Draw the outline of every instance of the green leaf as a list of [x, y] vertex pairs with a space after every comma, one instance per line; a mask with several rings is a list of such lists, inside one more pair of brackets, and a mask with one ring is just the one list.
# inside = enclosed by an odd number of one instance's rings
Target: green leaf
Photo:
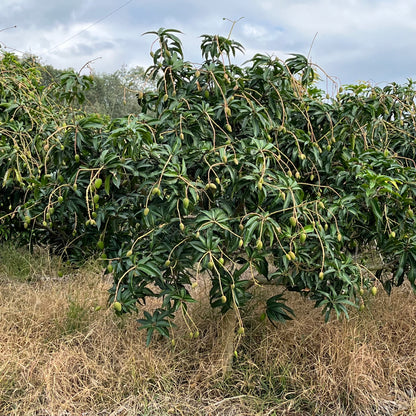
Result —
[[282, 323], [288, 320], [294, 319], [290, 315], [294, 316], [293, 310], [284, 303], [285, 299], [282, 294], [278, 294], [268, 299], [266, 305], [266, 314], [268, 318], [274, 326], [274, 322], [280, 322]]

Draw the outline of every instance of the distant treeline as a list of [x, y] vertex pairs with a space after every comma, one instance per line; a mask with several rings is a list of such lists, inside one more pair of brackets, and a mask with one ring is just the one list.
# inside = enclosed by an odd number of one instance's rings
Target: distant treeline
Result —
[[[144, 69], [139, 66], [128, 68], [124, 65], [119, 69], [112, 73], [96, 73], [87, 67], [83, 69], [83, 73], [90, 71], [90, 75], [94, 78], [91, 86], [85, 93], [86, 98], [82, 105], [83, 109], [88, 113], [97, 113], [109, 116], [111, 119], [125, 116], [129, 114], [137, 114], [139, 108], [136, 95], [139, 91], [143, 91], [154, 88], [153, 82], [146, 78]], [[65, 73], [68, 69], [57, 69], [50, 65], [43, 65], [36, 56], [28, 55], [21, 59], [38, 65], [42, 75], [42, 81], [45, 86], [49, 86], [59, 81], [60, 76]]]

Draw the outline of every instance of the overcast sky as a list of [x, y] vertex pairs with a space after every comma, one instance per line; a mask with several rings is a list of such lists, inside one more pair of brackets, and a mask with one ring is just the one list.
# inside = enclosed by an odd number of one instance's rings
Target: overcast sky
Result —
[[34, 54], [41, 57], [42, 62], [60, 68], [72, 67], [78, 71], [87, 61], [95, 60], [91, 65], [96, 72], [112, 72], [124, 65], [130, 67], [138, 65], [146, 67], [151, 63], [149, 53], [154, 37], [142, 33], [162, 27], [180, 29], [186, 59], [196, 63], [201, 62], [199, 36], [203, 34], [217, 34], [228, 36], [232, 21], [237, 21], [232, 33], [232, 38], [242, 43], [246, 50], [245, 56], [240, 56], [238, 63], [250, 58], [256, 53], [264, 53], [284, 58], [291, 53], [304, 54], [342, 84], [368, 81], [375, 85], [394, 81], [402, 83], [408, 78], [416, 79], [416, 0], [410, 0], [241, 0], [211, 0], [202, 2], [194, 0], [1, 0], [0, 19], [0, 44], [3, 49]]

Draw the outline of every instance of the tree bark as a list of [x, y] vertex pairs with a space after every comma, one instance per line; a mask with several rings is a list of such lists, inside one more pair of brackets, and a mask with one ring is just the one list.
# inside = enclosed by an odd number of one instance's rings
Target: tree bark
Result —
[[220, 323], [219, 334], [219, 343], [218, 347], [220, 351], [220, 362], [222, 375], [224, 376], [231, 371], [235, 347], [235, 330], [237, 322], [237, 318], [234, 312], [231, 310], [221, 317], [223, 318]]

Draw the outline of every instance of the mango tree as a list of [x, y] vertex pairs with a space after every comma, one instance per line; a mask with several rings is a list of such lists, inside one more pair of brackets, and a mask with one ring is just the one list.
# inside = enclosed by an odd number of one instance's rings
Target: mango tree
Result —
[[[202, 35], [201, 47], [203, 63], [197, 66], [185, 60], [177, 30], [161, 29], [154, 34], [153, 64], [146, 73], [157, 84], [153, 90], [138, 91], [138, 113], [106, 123], [101, 118], [68, 110], [64, 123], [51, 126], [51, 132], [33, 132], [23, 123], [30, 147], [15, 130], [14, 122], [22, 117], [17, 96], [16, 108], [10, 107], [13, 100], [2, 89], [1, 140], [3, 223], [18, 229], [24, 223], [31, 237], [54, 242], [56, 249], [74, 260], [98, 249], [114, 280], [109, 297], [117, 314], [137, 311], [150, 297], [159, 300], [159, 307], [145, 311], [139, 323], [147, 332], [147, 344], [155, 332], [169, 337], [176, 311], [183, 310], [194, 337], [199, 334], [188, 314], [188, 304], [194, 301], [190, 287], [201, 278], [210, 284], [210, 304], [228, 318], [231, 334], [244, 335], [244, 316], [240, 312], [250, 300], [254, 285], [271, 285], [282, 289], [265, 301], [264, 315], [275, 324], [292, 318], [292, 310], [285, 304], [284, 291], [295, 291], [315, 302], [326, 318], [348, 314], [349, 307], [363, 307], [365, 290], [375, 294], [379, 285], [389, 291], [407, 278], [415, 290], [416, 265], [415, 204], [415, 92], [412, 81], [402, 86], [393, 83], [382, 88], [363, 83], [339, 88], [333, 97], [318, 88], [318, 73], [303, 55], [294, 55], [285, 61], [259, 53], [242, 65], [232, 64], [235, 54], [244, 51], [241, 44], [223, 36]], [[66, 106], [81, 98], [89, 80], [74, 73], [62, 77], [58, 95]], [[22, 171], [19, 164], [28, 147], [39, 169]], [[364, 254], [369, 252], [380, 261], [367, 263]]]

